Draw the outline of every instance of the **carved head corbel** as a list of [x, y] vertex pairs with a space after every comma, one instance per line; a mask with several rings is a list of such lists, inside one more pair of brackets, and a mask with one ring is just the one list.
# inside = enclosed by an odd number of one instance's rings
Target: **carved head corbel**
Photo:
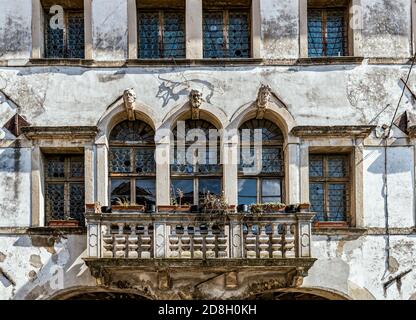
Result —
[[192, 89], [189, 95], [189, 100], [192, 110], [192, 119], [196, 120], [199, 119], [200, 108], [202, 104], [203, 100], [202, 93], [197, 90]]
[[262, 84], [259, 90], [256, 102], [257, 113], [256, 118], [259, 119], [263, 119], [265, 112], [269, 105], [270, 99], [272, 94], [271, 91], [271, 86]]
[[128, 88], [130, 89], [126, 89], [123, 93], [123, 99], [126, 112], [129, 120], [135, 120], [135, 116], [136, 100], [137, 97], [135, 92], [133, 88]]

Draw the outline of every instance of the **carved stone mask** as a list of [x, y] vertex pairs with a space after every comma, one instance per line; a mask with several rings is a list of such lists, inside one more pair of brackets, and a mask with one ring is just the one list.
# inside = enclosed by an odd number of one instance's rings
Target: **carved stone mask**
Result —
[[134, 104], [136, 100], [136, 94], [132, 88], [125, 90], [123, 94], [123, 98], [126, 103], [130, 104]]
[[268, 103], [270, 99], [271, 95], [271, 90], [270, 86], [266, 85], [262, 85], [260, 88], [258, 96], [258, 104], [261, 106], [266, 106]]
[[193, 108], [199, 108], [202, 104], [203, 100], [202, 95], [202, 93], [196, 90], [192, 90], [190, 93], [190, 102]]

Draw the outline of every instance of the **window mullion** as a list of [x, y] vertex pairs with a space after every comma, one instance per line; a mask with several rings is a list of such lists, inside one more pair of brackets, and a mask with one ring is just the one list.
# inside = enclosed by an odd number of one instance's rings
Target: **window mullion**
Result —
[[164, 48], [163, 41], [164, 19], [164, 15], [163, 10], [159, 10], [159, 56], [160, 58], [164, 58]]
[[322, 11], [322, 32], [323, 50], [323, 56], [327, 56], [327, 12], [324, 8]]
[[63, 51], [64, 58], [68, 58], [69, 57], [68, 42], [68, 38], [67, 40], [68, 34], [68, 29], [67, 31], [68, 26], [69, 16], [68, 14], [64, 12], [64, 18], [63, 35], [63, 47], [64, 53]]
[[229, 23], [229, 12], [228, 10], [224, 10], [223, 13], [223, 24], [224, 24], [223, 28], [224, 44], [224, 48], [225, 52], [224, 53], [224, 57], [228, 57], [229, 55], [229, 43], [228, 39]]

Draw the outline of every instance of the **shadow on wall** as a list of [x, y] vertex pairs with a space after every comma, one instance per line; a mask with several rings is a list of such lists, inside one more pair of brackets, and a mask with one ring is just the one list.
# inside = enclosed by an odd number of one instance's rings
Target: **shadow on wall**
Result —
[[[22, 263], [25, 265], [30, 265], [30, 271], [25, 276], [27, 280], [23, 285], [19, 284], [15, 294], [10, 298], [16, 300], [24, 300], [47, 299], [55, 293], [66, 288], [82, 285], [85, 286], [95, 286], [95, 279], [90, 275], [90, 271], [84, 263], [82, 259], [86, 254], [86, 243], [84, 235], [65, 236], [61, 235], [53, 235], [49, 236], [39, 235], [32, 235], [30, 236], [22, 236], [12, 245], [15, 247], [36, 248], [31, 256], [24, 256], [28, 260]], [[43, 263], [42, 258], [48, 256], [47, 261]], [[19, 272], [18, 269], [13, 272]]]

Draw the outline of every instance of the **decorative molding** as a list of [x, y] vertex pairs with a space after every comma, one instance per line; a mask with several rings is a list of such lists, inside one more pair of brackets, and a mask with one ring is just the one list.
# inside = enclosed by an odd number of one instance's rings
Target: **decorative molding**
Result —
[[56, 138], [67, 139], [77, 138], [86, 139], [90, 139], [95, 137], [98, 131], [97, 126], [75, 126], [53, 127], [37, 127], [34, 126], [30, 127], [22, 127], [21, 130], [23, 134], [25, 134], [28, 139], [36, 140], [39, 139], [58, 139]]
[[123, 98], [125, 109], [127, 114], [128, 120], [132, 121], [136, 120], [135, 116], [136, 102], [137, 96], [133, 88], [128, 88], [130, 89], [126, 89], [123, 93]]
[[317, 137], [322, 136], [329, 137], [352, 137], [365, 138], [369, 136], [376, 127], [377, 126], [364, 125], [360, 126], [299, 126], [295, 127], [291, 130], [291, 134], [298, 137]]
[[192, 89], [189, 95], [189, 102], [191, 106], [192, 118], [194, 120], [198, 120], [200, 116], [200, 108], [202, 104], [203, 100], [202, 92]]
[[256, 119], [263, 119], [266, 111], [269, 107], [270, 100], [272, 95], [270, 86], [262, 84], [258, 92], [257, 98], [256, 101], [256, 107], [257, 111], [256, 115]]

